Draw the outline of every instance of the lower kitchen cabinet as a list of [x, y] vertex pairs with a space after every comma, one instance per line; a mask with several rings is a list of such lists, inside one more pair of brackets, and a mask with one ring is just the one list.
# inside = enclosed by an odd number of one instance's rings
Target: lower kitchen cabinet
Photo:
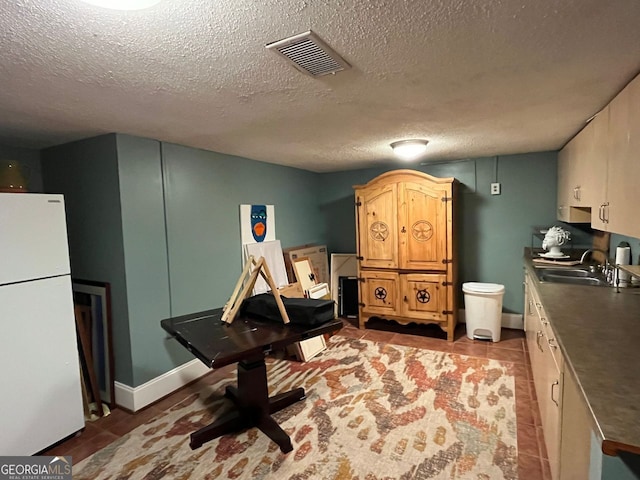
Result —
[[563, 397], [563, 409], [561, 433], [560, 479], [565, 480], [582, 480], [589, 479], [589, 468], [590, 464], [592, 427], [589, 419], [590, 415], [583, 399], [584, 398], [576, 381], [568, 371], [564, 378]]
[[632, 454], [617, 456], [605, 455], [602, 450], [602, 439], [597, 432], [596, 424], [578, 381], [559, 348], [553, 330], [533, 281], [525, 268], [524, 285], [524, 321], [527, 344], [551, 473], [553, 480], [640, 480], [640, 456]]
[[525, 328], [526, 338], [544, 435], [545, 444], [553, 480], [560, 480], [561, 415], [562, 409], [563, 374], [564, 361], [556, 343], [554, 335], [538, 296], [528, 277], [525, 273]]

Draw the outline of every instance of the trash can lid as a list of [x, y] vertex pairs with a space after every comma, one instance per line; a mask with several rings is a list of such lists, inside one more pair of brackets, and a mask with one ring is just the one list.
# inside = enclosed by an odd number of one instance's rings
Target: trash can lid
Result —
[[468, 282], [463, 283], [463, 292], [474, 293], [500, 293], [504, 291], [504, 285], [492, 283]]

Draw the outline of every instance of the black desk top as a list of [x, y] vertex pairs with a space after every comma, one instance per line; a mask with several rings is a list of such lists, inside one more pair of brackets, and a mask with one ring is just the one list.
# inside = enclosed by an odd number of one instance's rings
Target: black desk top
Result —
[[342, 322], [339, 318], [319, 325], [309, 326], [289, 324], [246, 318], [239, 316], [229, 325], [221, 321], [222, 309], [219, 308], [161, 320], [161, 326], [204, 363], [211, 368], [217, 368], [243, 360], [263, 357], [270, 351], [283, 348], [290, 344], [319, 335], [336, 331], [342, 328]]

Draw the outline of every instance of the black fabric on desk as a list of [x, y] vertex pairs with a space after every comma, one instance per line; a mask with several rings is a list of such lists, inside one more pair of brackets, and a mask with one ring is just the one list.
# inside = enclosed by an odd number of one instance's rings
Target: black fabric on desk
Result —
[[[289, 298], [281, 296], [287, 313], [291, 323], [305, 325], [318, 325], [334, 319], [334, 302], [331, 300], [300, 298]], [[279, 322], [283, 321], [274, 296], [270, 294], [261, 294], [245, 299], [241, 307], [241, 314], [251, 317], [255, 317]]]

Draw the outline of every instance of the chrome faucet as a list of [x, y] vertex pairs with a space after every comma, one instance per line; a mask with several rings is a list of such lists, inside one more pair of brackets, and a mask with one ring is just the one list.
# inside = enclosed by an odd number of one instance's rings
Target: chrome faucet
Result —
[[595, 252], [599, 252], [603, 254], [605, 259], [605, 266], [609, 265], [608, 253], [605, 251], [600, 249], [594, 248], [590, 248], [583, 253], [580, 260], [580, 264], [583, 264], [587, 254]]
[[603, 274], [608, 282], [611, 283], [613, 282], [613, 275], [615, 268], [611, 264], [608, 257], [608, 253], [602, 249], [592, 248], [585, 251], [582, 255], [580, 259], [580, 264], [583, 264], [586, 257], [589, 253], [598, 252], [602, 253], [604, 255], [605, 263], [604, 265], [600, 267]]

